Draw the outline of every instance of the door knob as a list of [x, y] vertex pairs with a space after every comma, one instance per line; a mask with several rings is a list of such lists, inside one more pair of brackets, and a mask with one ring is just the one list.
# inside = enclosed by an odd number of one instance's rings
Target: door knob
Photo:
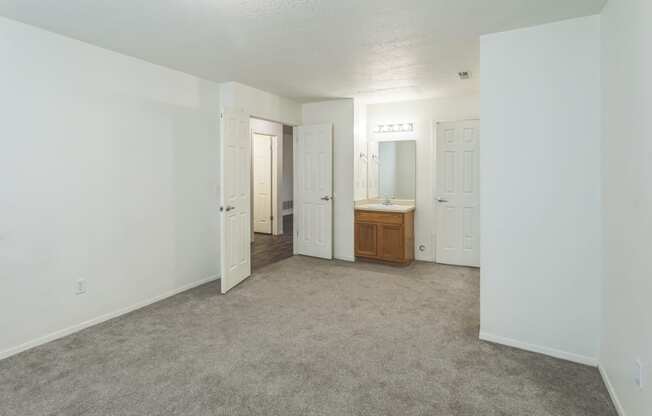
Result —
[[329, 196], [324, 196], [320, 198], [322, 199], [320, 200], [328, 201], [332, 198]]

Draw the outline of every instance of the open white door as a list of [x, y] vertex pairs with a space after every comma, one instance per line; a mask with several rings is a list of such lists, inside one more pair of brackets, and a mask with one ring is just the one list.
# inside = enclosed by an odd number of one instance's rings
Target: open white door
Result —
[[254, 178], [253, 185], [254, 211], [254, 232], [268, 234], [272, 234], [272, 136], [264, 135], [253, 133], [253, 174]]
[[295, 210], [295, 225], [294, 248], [295, 254], [331, 259], [333, 255], [333, 130], [332, 124], [306, 126], [296, 127], [294, 131], [294, 156], [295, 164], [294, 168], [295, 176], [294, 184]]
[[241, 112], [226, 110], [222, 112], [221, 129], [221, 199], [222, 203], [221, 212], [221, 290], [224, 294], [251, 274], [250, 229], [251, 225], [250, 221], [251, 209], [250, 202], [251, 184], [250, 179], [251, 157], [251, 141], [249, 133], [249, 116]]
[[437, 171], [436, 202], [437, 206], [436, 259], [437, 263], [479, 267], [480, 263], [480, 202], [479, 191], [480, 179], [479, 175], [480, 123], [478, 119], [465, 121], [437, 123], [437, 154], [436, 159]]

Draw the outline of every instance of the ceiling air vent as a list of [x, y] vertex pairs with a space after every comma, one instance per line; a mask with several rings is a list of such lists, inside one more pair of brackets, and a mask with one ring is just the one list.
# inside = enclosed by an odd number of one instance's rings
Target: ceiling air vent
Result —
[[461, 80], [467, 80], [471, 78], [471, 73], [468, 71], [461, 71], [463, 72], [458, 72], [458, 75]]

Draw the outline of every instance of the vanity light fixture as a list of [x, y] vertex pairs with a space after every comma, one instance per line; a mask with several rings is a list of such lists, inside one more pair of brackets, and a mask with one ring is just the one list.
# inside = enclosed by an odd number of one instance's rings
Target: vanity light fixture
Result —
[[399, 133], [414, 132], [414, 123], [410, 122], [411, 123], [406, 123], [384, 124], [386, 125], [381, 124], [377, 125], [373, 133]]
[[471, 72], [469, 71], [461, 71], [457, 73], [460, 80], [467, 80], [471, 78]]

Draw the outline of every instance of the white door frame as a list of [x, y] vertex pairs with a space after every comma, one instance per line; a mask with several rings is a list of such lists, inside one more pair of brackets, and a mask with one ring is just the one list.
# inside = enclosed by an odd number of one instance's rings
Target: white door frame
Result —
[[[434, 179], [432, 183], [433, 207], [432, 207], [435, 220], [435, 229], [432, 238], [434, 249], [434, 257], [436, 263], [440, 263], [440, 254], [438, 251], [438, 243], [439, 234], [443, 226], [440, 222], [439, 211], [443, 206], [438, 200], [439, 196], [438, 179], [439, 162], [438, 157], [438, 144], [441, 139], [438, 135], [438, 128], [441, 123], [481, 122], [478, 117], [469, 117], [452, 120], [437, 120], [432, 123], [432, 136], [434, 139], [432, 143], [432, 158], [435, 162], [432, 169], [432, 176]], [[477, 178], [478, 186], [481, 186], [481, 179], [478, 171]], [[480, 238], [479, 233], [480, 223], [479, 225], [479, 214], [477, 227], [478, 233], [478, 241]], [[476, 264], [467, 266], [479, 267], [479, 258]], [[480, 198], [480, 194], [478, 191], [478, 205], [481, 204]], [[481, 138], [478, 148], [478, 154], [481, 150]]]
[[268, 146], [269, 167], [266, 178], [269, 182], [269, 209], [265, 216], [265, 220], [270, 222], [265, 224], [265, 228], [269, 227], [264, 233], [275, 235], [275, 229], [277, 217], [275, 215], [275, 206], [278, 202], [275, 197], [279, 194], [275, 190], [274, 171], [275, 160], [274, 154], [275, 136], [253, 132], [252, 135], [252, 166], [251, 170], [252, 178], [252, 204], [253, 232], [260, 232], [260, 222], [256, 222], [258, 218], [256, 213], [259, 205], [256, 204], [256, 173], [258, 170], [256, 163], [256, 153], [257, 145], [256, 140], [262, 138], [266, 139], [266, 147]]
[[[278, 176], [282, 177], [282, 167], [284, 162], [283, 147], [283, 136], [279, 139], [278, 135], [271, 132], [252, 128], [251, 133], [252, 149], [253, 147], [253, 138], [255, 134], [269, 136], [272, 138], [272, 215], [272, 235], [283, 235], [282, 218], [282, 210], [278, 210], [281, 205], [279, 187], [281, 186]], [[251, 118], [264, 121], [268, 121], [272, 123], [280, 124], [282, 133], [282, 127], [287, 124], [280, 122], [268, 120], [253, 116]], [[252, 219], [252, 227], [251, 242], [254, 238], [253, 225], [253, 216]], [[252, 199], [252, 211], [253, 209], [253, 197]], [[252, 188], [253, 190], [253, 181]]]

